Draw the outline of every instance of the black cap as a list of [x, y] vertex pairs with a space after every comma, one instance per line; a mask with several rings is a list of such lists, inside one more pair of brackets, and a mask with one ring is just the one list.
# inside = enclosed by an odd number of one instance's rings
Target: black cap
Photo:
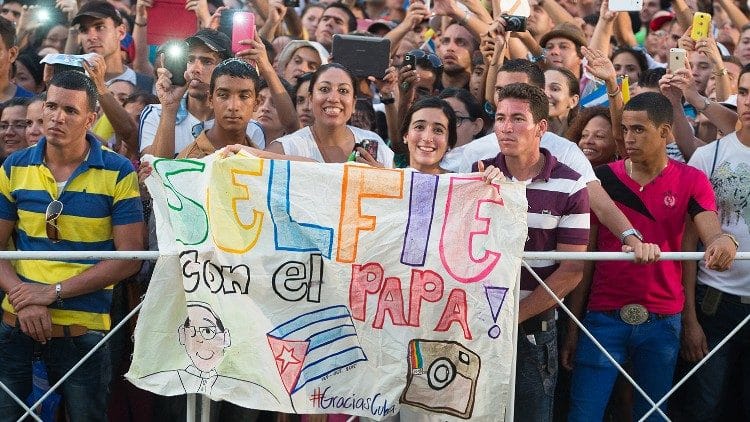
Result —
[[232, 57], [231, 48], [231, 40], [223, 33], [216, 30], [206, 28], [200, 30], [196, 33], [185, 40], [189, 46], [194, 46], [196, 42], [204, 45], [213, 51], [217, 52], [220, 56], [222, 60]]
[[123, 19], [121, 14], [113, 5], [106, 1], [91, 1], [84, 4], [79, 11], [77, 15], [73, 18], [72, 23], [73, 25], [80, 24], [81, 20], [86, 17], [101, 18], [112, 18], [116, 26], [123, 23]]

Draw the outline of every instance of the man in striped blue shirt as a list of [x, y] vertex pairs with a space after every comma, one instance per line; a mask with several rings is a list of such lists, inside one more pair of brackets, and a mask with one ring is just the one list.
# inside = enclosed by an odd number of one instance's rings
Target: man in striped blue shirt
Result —
[[[129, 161], [103, 146], [87, 132], [95, 120], [96, 90], [91, 80], [81, 72], [70, 71], [55, 75], [51, 81], [43, 111], [44, 137], [33, 147], [18, 151], [7, 158], [0, 172], [0, 249], [6, 249], [11, 238], [16, 249], [28, 251], [71, 251], [142, 250], [145, 234], [137, 177]], [[0, 327], [0, 381], [22, 400], [28, 396], [32, 387], [32, 357], [37, 356], [43, 359], [47, 367], [51, 383], [56, 382], [102, 339], [110, 327], [109, 315], [113, 285], [137, 271], [141, 265], [139, 261], [52, 260], [20, 260], [15, 262], [0, 261], [0, 287], [7, 295], [2, 304], [2, 323]], [[60, 392], [65, 399], [68, 417], [73, 421], [105, 421], [111, 369], [107, 344], [98, 350], [62, 384]], [[23, 411], [8, 394], [0, 391], [0, 421], [16, 421]]]

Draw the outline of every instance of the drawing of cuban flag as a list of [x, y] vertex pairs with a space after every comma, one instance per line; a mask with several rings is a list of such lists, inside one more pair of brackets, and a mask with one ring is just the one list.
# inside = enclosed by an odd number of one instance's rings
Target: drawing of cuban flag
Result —
[[303, 314], [276, 327], [266, 335], [283, 383], [290, 396], [310, 382], [354, 363], [368, 360], [360, 345], [350, 312], [346, 306], [338, 305]]

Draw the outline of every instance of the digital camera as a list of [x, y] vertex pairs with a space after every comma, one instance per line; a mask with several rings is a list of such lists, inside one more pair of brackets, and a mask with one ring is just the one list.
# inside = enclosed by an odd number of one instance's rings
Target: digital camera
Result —
[[526, 31], [526, 17], [522, 16], [512, 15], [502, 15], [501, 17], [506, 21], [505, 30], [509, 32], [522, 32]]

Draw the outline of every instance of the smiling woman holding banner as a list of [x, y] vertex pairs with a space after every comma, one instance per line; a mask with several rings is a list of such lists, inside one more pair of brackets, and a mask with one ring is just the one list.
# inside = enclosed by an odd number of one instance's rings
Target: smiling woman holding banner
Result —
[[456, 117], [454, 111], [446, 101], [433, 97], [428, 97], [418, 101], [409, 108], [400, 131], [403, 142], [407, 144], [409, 152], [409, 167], [419, 172], [431, 174], [441, 174], [446, 172], [440, 165], [441, 161], [447, 152], [456, 145], [457, 140], [456, 123]]
[[[340, 163], [348, 161], [355, 161], [379, 167], [393, 167], [393, 153], [376, 133], [358, 128], [347, 124], [353, 114], [355, 98], [355, 81], [349, 70], [337, 63], [330, 63], [320, 67], [313, 75], [310, 84], [311, 101], [314, 123], [291, 134], [280, 138], [268, 145], [267, 151], [282, 154], [311, 158], [318, 162], [333, 163]], [[374, 147], [368, 151], [362, 145], [363, 141], [368, 141]]]

